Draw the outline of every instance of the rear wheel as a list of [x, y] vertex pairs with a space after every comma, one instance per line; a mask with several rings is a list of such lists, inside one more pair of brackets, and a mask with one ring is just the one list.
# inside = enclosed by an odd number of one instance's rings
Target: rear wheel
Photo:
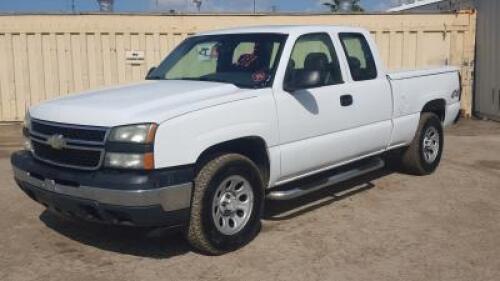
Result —
[[252, 161], [240, 154], [224, 154], [209, 161], [202, 167], [196, 178], [192, 202], [190, 223], [188, 229], [187, 237], [192, 246], [206, 253], [216, 255], [235, 250], [250, 242], [256, 236], [260, 229], [260, 220], [263, 210], [264, 194], [262, 180], [258, 169]]
[[439, 165], [444, 145], [443, 140], [443, 131], [442, 124], [438, 116], [432, 113], [423, 113], [421, 117], [417, 132], [414, 139], [410, 145], [402, 154], [401, 160], [404, 170], [412, 174], [419, 175], [427, 175], [433, 173]]

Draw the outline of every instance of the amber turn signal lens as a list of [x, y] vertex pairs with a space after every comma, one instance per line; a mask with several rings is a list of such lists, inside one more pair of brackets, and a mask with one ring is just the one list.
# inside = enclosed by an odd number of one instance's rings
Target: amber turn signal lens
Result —
[[145, 153], [144, 156], [144, 169], [147, 170], [153, 170], [154, 168], [154, 154], [152, 153]]
[[150, 125], [147, 135], [146, 139], [146, 143], [150, 143], [150, 144], [154, 142], [156, 132], [158, 125], [153, 123], [153, 124]]

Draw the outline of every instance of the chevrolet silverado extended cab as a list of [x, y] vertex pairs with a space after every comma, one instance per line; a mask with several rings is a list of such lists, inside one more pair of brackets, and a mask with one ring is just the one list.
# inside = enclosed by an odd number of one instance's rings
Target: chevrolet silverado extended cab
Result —
[[401, 167], [412, 174], [425, 175], [432, 173], [439, 164], [443, 147], [443, 127], [452, 124], [459, 114], [461, 89], [458, 69], [451, 67], [387, 73], [369, 32], [360, 28], [329, 26], [273, 26], [231, 29], [198, 34], [186, 39], [157, 67], [151, 69], [144, 82], [114, 87], [63, 97], [32, 107], [27, 113], [23, 131], [26, 138], [25, 150], [14, 153], [11, 158], [16, 182], [27, 195], [50, 210], [65, 216], [103, 223], [136, 226], [183, 226], [188, 240], [194, 247], [211, 254], [219, 254], [234, 250], [250, 242], [259, 231], [264, 202], [271, 204], [277, 200], [288, 200], [383, 167], [386, 152], [396, 151]]

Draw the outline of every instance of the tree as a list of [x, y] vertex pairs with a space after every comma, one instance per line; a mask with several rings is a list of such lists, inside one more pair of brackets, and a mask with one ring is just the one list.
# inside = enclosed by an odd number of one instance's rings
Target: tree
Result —
[[341, 7], [342, 2], [350, 1], [351, 3], [351, 11], [356, 12], [364, 12], [364, 10], [360, 4], [359, 5], [360, 0], [329, 0], [329, 2], [325, 2], [322, 4], [328, 7], [329, 7], [330, 11], [333, 12], [338, 12], [343, 11]]

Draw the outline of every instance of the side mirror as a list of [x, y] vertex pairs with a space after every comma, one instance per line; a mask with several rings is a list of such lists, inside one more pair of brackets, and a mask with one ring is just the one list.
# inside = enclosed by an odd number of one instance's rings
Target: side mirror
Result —
[[157, 68], [158, 67], [155, 66], [151, 67], [148, 71], [146, 75], [146, 78], [148, 78], [152, 72], [154, 72]]
[[289, 76], [291, 79], [285, 83], [285, 90], [289, 92], [293, 92], [299, 90], [318, 87], [322, 85], [321, 71], [317, 70], [298, 70], [300, 71], [295, 71], [294, 75]]

